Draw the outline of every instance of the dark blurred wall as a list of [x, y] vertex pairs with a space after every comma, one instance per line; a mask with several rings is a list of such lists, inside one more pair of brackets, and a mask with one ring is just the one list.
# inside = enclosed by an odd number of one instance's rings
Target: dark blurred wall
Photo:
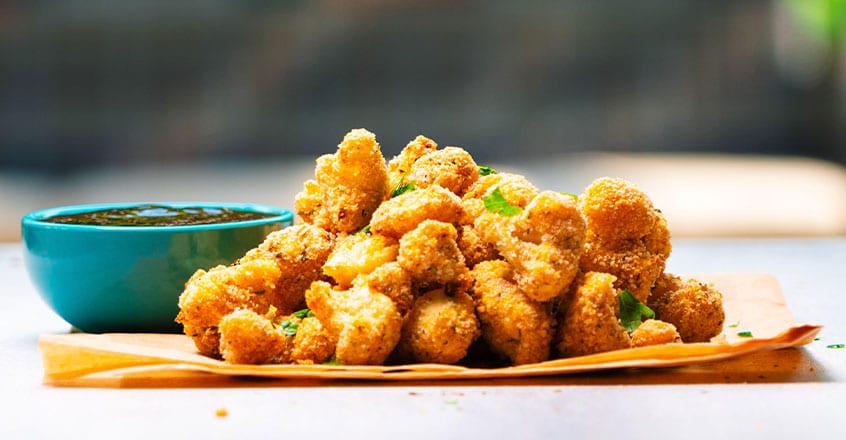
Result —
[[842, 1], [808, 0], [824, 13], [792, 2], [736, 1], [559, 2], [461, 1], [262, 1], [72, 0], [0, 1], [0, 169], [27, 169], [56, 174], [104, 165], [246, 158], [274, 158], [330, 152], [349, 128], [366, 127], [375, 132], [389, 156], [420, 132], [443, 144], [466, 146], [482, 161], [583, 151], [706, 151], [802, 155], [846, 162], [846, 82]]

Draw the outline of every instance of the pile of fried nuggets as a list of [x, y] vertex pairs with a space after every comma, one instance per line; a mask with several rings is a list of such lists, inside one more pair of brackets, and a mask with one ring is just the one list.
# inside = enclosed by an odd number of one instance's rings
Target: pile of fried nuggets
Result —
[[[460, 363], [474, 345], [482, 344], [498, 358], [515, 365], [655, 344], [707, 341], [721, 332], [724, 319], [721, 293], [710, 285], [677, 277], [663, 271], [672, 247], [666, 221], [647, 196], [624, 179], [598, 178], [579, 196], [537, 189], [523, 176], [478, 166], [468, 152], [458, 147], [442, 147], [420, 135], [387, 163], [373, 133], [359, 128], [346, 134], [337, 151], [317, 158], [315, 180], [308, 180], [296, 198], [297, 224], [269, 234], [264, 242], [230, 265], [198, 270], [187, 282], [179, 301], [178, 321], [201, 353], [235, 363], [337, 363], [345, 365], [376, 365], [388, 363]], [[656, 319], [646, 319], [631, 332], [621, 324], [619, 296], [625, 290], [653, 310]]]

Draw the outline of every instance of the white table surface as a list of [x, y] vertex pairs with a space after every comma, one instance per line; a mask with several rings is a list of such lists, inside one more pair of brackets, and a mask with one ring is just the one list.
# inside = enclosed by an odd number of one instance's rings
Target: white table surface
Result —
[[[821, 339], [805, 347], [751, 355], [739, 360], [701, 366], [653, 370], [632, 370], [523, 380], [425, 383], [307, 382], [239, 380], [182, 388], [63, 388], [44, 385], [37, 341], [40, 334], [67, 332], [70, 327], [48, 309], [35, 292], [25, 272], [19, 244], [0, 245], [0, 439], [35, 438], [201, 438], [415, 438], [612, 438], [616, 439], [661, 438], [846, 438], [846, 349], [825, 348], [829, 344], [846, 342], [844, 291], [846, 283], [846, 239], [678, 239], [667, 268], [674, 272], [765, 272], [777, 275], [792, 313], [800, 323], [824, 324]], [[215, 411], [224, 407], [229, 414], [218, 418]]]

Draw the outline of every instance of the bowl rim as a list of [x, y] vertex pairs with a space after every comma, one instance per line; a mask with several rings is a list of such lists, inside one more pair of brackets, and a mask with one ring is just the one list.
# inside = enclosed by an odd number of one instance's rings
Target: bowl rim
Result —
[[[146, 201], [144, 202], [119, 202], [91, 203], [55, 206], [32, 211], [24, 215], [21, 219], [21, 229], [32, 228], [77, 230], [118, 231], [126, 233], [139, 232], [188, 232], [195, 231], [240, 228], [285, 222], [292, 222], [295, 214], [289, 209], [261, 203], [241, 202], [176, 201]], [[244, 210], [275, 215], [259, 219], [231, 222], [188, 225], [127, 226], [107, 225], [91, 225], [48, 222], [43, 219], [60, 215], [69, 215], [114, 208], [129, 208], [144, 205], [158, 205], [176, 208], [196, 207], [201, 208], [223, 208]]]

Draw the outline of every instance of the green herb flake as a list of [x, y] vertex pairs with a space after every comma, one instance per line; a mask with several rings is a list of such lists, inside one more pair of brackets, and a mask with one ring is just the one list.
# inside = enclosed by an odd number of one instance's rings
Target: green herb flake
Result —
[[489, 166], [484, 165], [478, 167], [479, 174], [480, 176], [484, 176], [492, 174], [497, 174], [497, 171], [493, 168]]
[[500, 191], [499, 187], [496, 187], [491, 194], [483, 198], [484, 205], [489, 212], [496, 213], [505, 216], [512, 216], [521, 213], [523, 208], [509, 204]]
[[334, 354], [328, 361], [322, 363], [322, 365], [331, 366], [343, 366], [343, 362], [338, 361]]
[[816, 337], [812, 340], [815, 341], [820, 341], [821, 339], [820, 337]]
[[371, 225], [368, 224], [356, 232], [356, 233], [371, 234]]
[[396, 197], [402, 194], [416, 189], [414, 182], [405, 182], [403, 178], [397, 185], [390, 193], [390, 198]]
[[742, 332], [737, 332], [737, 336], [746, 338], [750, 338], [753, 337], [752, 332], [750, 331], [740, 331]]
[[621, 292], [618, 296], [618, 300], [620, 309], [620, 318], [621, 324], [630, 334], [639, 327], [643, 317], [650, 318], [654, 318], [655, 314], [654, 311], [638, 300], [630, 291], [626, 289]]
[[298, 324], [295, 322], [286, 319], [279, 322], [279, 326], [282, 330], [285, 335], [291, 337], [295, 336], [297, 332], [298, 328]]
[[562, 191], [558, 192], [563, 195], [568, 196], [572, 198], [577, 201], [578, 201], [578, 195], [571, 193]]
[[826, 348], [833, 349], [841, 349], [846, 348], [846, 344], [840, 343], [836, 344], [831, 344], [826, 346]]
[[740, 321], [736, 322], [727, 326], [730, 328], [737, 328], [739, 326], [739, 322]]
[[293, 313], [293, 316], [300, 319], [303, 319], [307, 317], [311, 317], [315, 316], [313, 312], [308, 308], [306, 308], [297, 311]]

